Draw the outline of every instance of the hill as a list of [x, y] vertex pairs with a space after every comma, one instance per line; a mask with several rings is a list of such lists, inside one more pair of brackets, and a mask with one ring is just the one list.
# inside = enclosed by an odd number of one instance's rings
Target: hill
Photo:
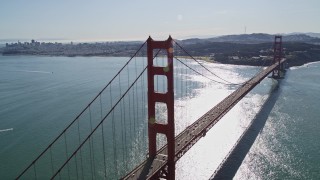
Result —
[[[204, 42], [229, 42], [233, 43], [250, 44], [255, 44], [268, 42], [272, 42], [274, 41], [274, 37], [275, 35], [260, 33], [255, 33], [253, 34], [249, 34], [229, 35], [221, 36], [212, 38], [202, 39], [195, 38], [193, 39], [187, 39], [182, 41], [183, 43], [188, 44]], [[316, 37], [313, 37], [306, 34], [289, 34], [287, 35], [283, 35], [283, 41], [288, 42], [299, 42], [315, 44], [320, 44], [320, 38]]]

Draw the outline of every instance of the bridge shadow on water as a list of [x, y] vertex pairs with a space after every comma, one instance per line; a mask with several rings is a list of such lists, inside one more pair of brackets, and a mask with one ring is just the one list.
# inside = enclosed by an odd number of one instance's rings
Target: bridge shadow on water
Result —
[[275, 104], [282, 90], [279, 87], [280, 81], [276, 82], [273, 88], [271, 88], [268, 99], [265, 102], [255, 117], [247, 128], [237, 142], [228, 155], [213, 174], [210, 179], [232, 179], [241, 165], [247, 153], [248, 153], [256, 138], [263, 128], [267, 120], [269, 115]]

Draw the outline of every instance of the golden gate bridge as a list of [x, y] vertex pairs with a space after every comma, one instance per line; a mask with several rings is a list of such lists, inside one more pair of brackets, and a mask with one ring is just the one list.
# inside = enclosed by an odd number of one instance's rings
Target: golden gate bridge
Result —
[[[271, 73], [271, 78], [280, 79], [284, 76], [284, 64], [286, 60], [283, 56], [281, 36], [275, 36], [273, 47], [273, 60], [271, 65], [257, 73], [250, 79], [243, 83], [233, 83], [216, 74], [191, 55], [175, 40], [170, 37], [164, 41], [156, 41], [149, 37], [111, 80], [61, 133], [18, 175], [16, 179], [160, 179], [175, 179], [175, 163], [195, 144], [231, 109], [248, 93], [267, 76]], [[177, 131], [175, 124], [176, 114], [184, 110], [177, 108], [176, 101], [192, 95], [192, 89], [198, 85], [193, 82], [183, 81], [182, 78], [189, 78], [194, 74], [199, 75], [211, 82], [229, 86], [237, 86], [237, 89], [199, 118], [186, 126], [184, 130]], [[188, 60], [174, 55], [178, 51], [182, 52], [188, 56]], [[177, 78], [177, 74], [184, 75]]]

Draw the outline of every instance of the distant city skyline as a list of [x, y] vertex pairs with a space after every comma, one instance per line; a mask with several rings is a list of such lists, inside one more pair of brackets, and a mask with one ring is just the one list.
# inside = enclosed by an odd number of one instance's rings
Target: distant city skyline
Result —
[[320, 32], [320, 25], [317, 20], [320, 15], [320, 1], [316, 0], [251, 0], [241, 1], [237, 0], [223, 1], [208, 0], [196, 1], [187, 0], [181, 1], [172, 1], [167, 0], [159, 1], [142, 0], [132, 1], [112, 1], [94, 0], [90, 1], [80, 0], [57, 0], [53, 1], [37, 0], [30, 1], [24, 0], [18, 1], [2, 1], [0, 8], [1, 25], [0, 30], [0, 39], [28, 40], [33, 39], [40, 40], [45, 39], [49, 40], [72, 41], [110, 41], [133, 40], [144, 40], [150, 35], [155, 39], [163, 39], [171, 35], [175, 38], [209, 37], [230, 34], [236, 34], [267, 33], [272, 34], [298, 32]]

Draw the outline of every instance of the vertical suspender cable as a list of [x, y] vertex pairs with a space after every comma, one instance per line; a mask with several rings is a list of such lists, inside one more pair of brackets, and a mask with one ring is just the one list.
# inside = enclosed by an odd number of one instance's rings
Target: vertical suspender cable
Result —
[[52, 176], [54, 173], [54, 168], [53, 163], [52, 150], [52, 145], [50, 148], [50, 158], [51, 164]]
[[[104, 137], [105, 139], [104, 132], [104, 127], [103, 122], [101, 126], [102, 130], [102, 140], [103, 154], [104, 170], [104, 174], [105, 172], [104, 176], [106, 179], [107, 175], [107, 171], [106, 162], [106, 156], [105, 145], [105, 141]], [[100, 93], [100, 106], [101, 118], [100, 116], [101, 120], [103, 118], [102, 111], [102, 103], [101, 96], [102, 96]]]
[[37, 180], [37, 174], [36, 169], [36, 165], [37, 164], [33, 163], [34, 171], [35, 180]]
[[[91, 173], [92, 179], [96, 179], [94, 178], [95, 176], [95, 171], [94, 160], [94, 156], [92, 150], [93, 152], [92, 146], [91, 137], [93, 141], [93, 139], [91, 136], [89, 139], [89, 153], [90, 157]], [[91, 109], [89, 105], [89, 110], [90, 124], [91, 132], [92, 130], [92, 122], [91, 113]]]
[[[66, 159], [68, 159], [68, 150], [67, 146], [66, 133], [64, 133], [65, 149], [66, 155]], [[67, 165], [68, 179], [70, 180], [70, 172], [69, 165]]]
[[[118, 157], [117, 156], [117, 152], [116, 147], [117, 149], [116, 142], [116, 136], [115, 131], [116, 131], [115, 127], [114, 116], [114, 111], [112, 111], [112, 131], [113, 147], [113, 154], [114, 164], [116, 175], [118, 175], [118, 166], [117, 161]], [[113, 102], [112, 97], [113, 99], [111, 86], [110, 84], [110, 97], [111, 107], [113, 106]]]
[[79, 179], [78, 174], [78, 169], [77, 158], [77, 154], [76, 153], [75, 158], [76, 172], [76, 179]]
[[[83, 164], [82, 155], [82, 151], [80, 148], [80, 161], [81, 171], [82, 179], [84, 179], [84, 173]], [[79, 121], [77, 121], [78, 129], [77, 127], [78, 131], [78, 135], [79, 145], [81, 144], [80, 131], [80, 125]]]

